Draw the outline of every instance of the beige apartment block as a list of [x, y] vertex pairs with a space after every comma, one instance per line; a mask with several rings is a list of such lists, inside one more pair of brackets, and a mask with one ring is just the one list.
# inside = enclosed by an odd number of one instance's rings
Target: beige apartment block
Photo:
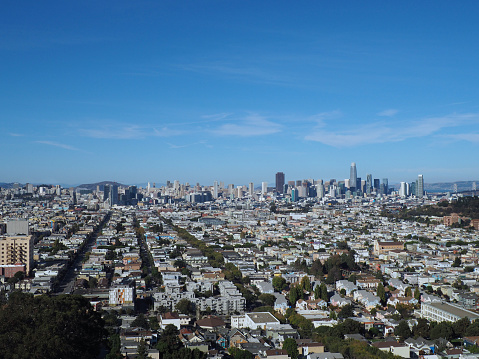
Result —
[[27, 275], [29, 274], [33, 263], [33, 245], [34, 247], [33, 238], [31, 235], [25, 235], [21, 236], [0, 236], [0, 266], [13, 265], [17, 264], [21, 264], [25, 265]]

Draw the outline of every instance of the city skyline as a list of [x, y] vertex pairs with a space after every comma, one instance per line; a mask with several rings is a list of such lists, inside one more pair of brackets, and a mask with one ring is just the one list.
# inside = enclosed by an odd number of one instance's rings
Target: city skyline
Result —
[[474, 160], [479, 144], [479, 103], [475, 95], [479, 89], [477, 62], [479, 46], [476, 40], [478, 2], [464, 1], [460, 6], [444, 1], [429, 3], [386, 3], [378, 1], [361, 4], [351, 1], [342, 4], [326, 3], [230, 2], [208, 1], [200, 3], [162, 2], [68, 3], [57, 1], [46, 4], [30, 1], [5, 4], [0, 15], [0, 62], [3, 68], [0, 107], [0, 148], [4, 154], [0, 182], [81, 184], [109, 180], [129, 184], [173, 180], [210, 185], [216, 180], [228, 183], [274, 183], [276, 171], [285, 173], [286, 179], [315, 178], [347, 179], [351, 161], [358, 164], [358, 177], [389, 178], [390, 183], [412, 182], [420, 172], [429, 183], [478, 180], [479, 168]]

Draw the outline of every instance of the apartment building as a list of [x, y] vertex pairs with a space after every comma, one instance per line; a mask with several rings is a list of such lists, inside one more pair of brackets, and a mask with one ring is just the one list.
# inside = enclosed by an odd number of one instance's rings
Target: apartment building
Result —
[[33, 263], [33, 237], [30, 235], [19, 235], [15, 236], [0, 236], [0, 271], [4, 272], [7, 277], [14, 271], [7, 270], [7, 269], [17, 265], [25, 267], [25, 271], [27, 275], [30, 273]]

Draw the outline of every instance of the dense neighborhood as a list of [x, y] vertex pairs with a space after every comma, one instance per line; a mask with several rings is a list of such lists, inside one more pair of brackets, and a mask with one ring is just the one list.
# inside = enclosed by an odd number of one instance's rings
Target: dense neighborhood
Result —
[[[447, 207], [466, 199], [459, 195], [433, 195], [405, 198], [397, 193], [347, 198], [306, 198], [296, 201], [270, 191], [252, 196], [214, 196], [204, 188], [196, 188], [185, 195], [176, 193], [173, 186], [138, 189], [133, 186], [116, 188], [117, 204], [107, 200], [114, 186], [105, 184], [94, 189], [65, 189], [58, 186], [27, 186], [5, 189], [0, 192], [1, 291], [4, 302], [18, 292], [33, 296], [82, 296], [103, 319], [106, 330], [103, 352], [107, 358], [239, 358], [276, 359], [383, 358], [395, 356], [405, 358], [479, 358], [479, 269], [477, 251], [479, 243], [479, 221], [473, 216], [457, 213], [440, 216], [421, 214], [421, 210]], [[469, 197], [471, 206], [478, 206], [477, 197]]]

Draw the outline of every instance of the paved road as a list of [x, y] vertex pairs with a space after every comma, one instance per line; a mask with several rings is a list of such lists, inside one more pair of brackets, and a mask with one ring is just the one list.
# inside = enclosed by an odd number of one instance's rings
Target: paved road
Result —
[[74, 261], [67, 270], [65, 275], [55, 290], [55, 294], [70, 294], [73, 292], [73, 288], [77, 273], [79, 271], [82, 269], [82, 262], [87, 252], [91, 251], [97, 239], [98, 235], [105, 225], [109, 220], [111, 216], [111, 211], [105, 217], [98, 227], [96, 231], [93, 232], [89, 239], [87, 244], [83, 248]]

